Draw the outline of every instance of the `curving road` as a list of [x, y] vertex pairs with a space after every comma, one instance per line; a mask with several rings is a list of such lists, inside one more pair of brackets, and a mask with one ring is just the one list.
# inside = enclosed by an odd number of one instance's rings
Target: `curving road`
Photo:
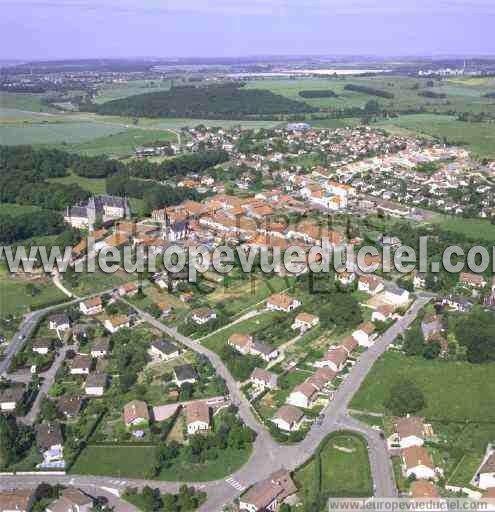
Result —
[[[391, 327], [365, 352], [361, 355], [351, 371], [336, 391], [334, 399], [324, 410], [324, 418], [321, 425], [314, 424], [304, 440], [296, 445], [282, 445], [273, 440], [267, 429], [256, 419], [248, 401], [240, 391], [239, 386], [217, 354], [209, 350], [190, 338], [163, 324], [152, 316], [130, 304], [141, 316], [144, 320], [185, 346], [208, 357], [219, 375], [225, 379], [233, 403], [239, 407], [239, 413], [244, 422], [258, 434], [253, 449], [253, 454], [248, 462], [228, 479], [201, 484], [195, 483], [189, 484], [208, 492], [207, 502], [201, 507], [200, 512], [217, 512], [240, 495], [244, 489], [267, 477], [274, 471], [282, 467], [293, 470], [308, 460], [326, 435], [332, 432], [344, 429], [356, 431], [366, 437], [374, 485], [374, 495], [380, 497], [395, 496], [396, 492], [392, 469], [385, 442], [375, 430], [349, 416], [348, 409], [351, 400], [376, 360], [385, 352], [398, 335], [405, 331], [414, 320], [420, 310], [432, 298], [421, 294], [405, 315]], [[129, 485], [140, 486], [149, 485], [167, 492], [174, 492], [179, 488], [180, 482], [161, 482], [154, 480], [119, 479], [114, 477], [100, 477], [72, 475], [60, 476], [2, 476], [0, 488], [5, 488], [28, 484], [33, 485], [45, 481], [76, 485], [82, 487], [102, 487], [122, 490]]]

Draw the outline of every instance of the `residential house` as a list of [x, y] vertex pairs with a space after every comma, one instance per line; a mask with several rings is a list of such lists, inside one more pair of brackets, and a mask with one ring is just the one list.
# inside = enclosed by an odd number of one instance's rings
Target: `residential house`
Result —
[[269, 297], [266, 304], [267, 309], [271, 311], [277, 311], [288, 312], [292, 311], [301, 305], [301, 302], [297, 299], [286, 294], [282, 293], [277, 293]]
[[35, 499], [35, 492], [31, 489], [17, 489], [13, 490], [0, 491], [0, 512], [31, 512]]
[[334, 348], [330, 348], [324, 358], [316, 362], [314, 366], [321, 368], [329, 368], [338, 374], [342, 370], [348, 358], [348, 353], [346, 349], [340, 346]]
[[352, 334], [352, 337], [358, 342], [360, 346], [369, 347], [373, 344], [376, 338], [375, 327], [372, 322], [365, 322], [358, 327]]
[[306, 382], [310, 384], [315, 387], [318, 391], [322, 391], [330, 385], [337, 375], [337, 373], [328, 368], [319, 368], [312, 376], [308, 378]]
[[241, 511], [253, 512], [268, 511], [273, 512], [279, 509], [280, 505], [289, 497], [297, 492], [297, 488], [292, 480], [289, 472], [283, 469], [281, 469], [271, 475], [266, 479], [256, 484], [252, 487], [240, 498], [239, 507]]
[[276, 424], [278, 428], [287, 432], [291, 432], [299, 430], [302, 424], [304, 417], [304, 413], [300, 409], [295, 406], [291, 405], [282, 405], [277, 411], [271, 421]]
[[413, 277], [413, 283], [414, 289], [426, 288], [427, 281], [426, 280], [427, 274], [425, 273], [418, 272], [414, 272]]
[[364, 275], [359, 278], [358, 283], [358, 290], [362, 291], [374, 296], [383, 291], [384, 289], [384, 284], [382, 279], [376, 276], [370, 274], [368, 275]]
[[186, 383], [194, 384], [198, 380], [198, 376], [195, 370], [192, 365], [188, 364], [176, 366], [173, 369], [175, 383], [180, 387]]
[[15, 411], [16, 407], [21, 403], [24, 397], [25, 392], [25, 388], [24, 384], [13, 384], [8, 387], [0, 390], [0, 410], [4, 412], [11, 412]]
[[318, 316], [303, 312], [298, 314], [295, 319], [293, 324], [292, 324], [291, 328], [295, 330], [301, 330], [299, 331], [304, 332], [315, 326], [319, 323], [319, 318]]
[[397, 287], [390, 287], [385, 290], [384, 295], [384, 300], [388, 303], [395, 306], [400, 307], [407, 305], [410, 299], [410, 295], [408, 291], [404, 289]]
[[80, 396], [69, 394], [67, 394], [62, 396], [58, 399], [56, 407], [58, 412], [67, 419], [71, 419], [75, 417], [79, 414], [81, 410], [83, 405], [83, 401]]
[[461, 296], [450, 295], [442, 300], [442, 304], [448, 306], [456, 311], [465, 313], [470, 311], [473, 305], [470, 301], [465, 298]]
[[109, 352], [110, 346], [110, 342], [108, 338], [98, 337], [92, 342], [90, 353], [91, 357], [96, 358], [103, 358], [107, 356]]
[[106, 373], [95, 373], [97, 372], [89, 374], [86, 380], [84, 389], [86, 394], [92, 396], [103, 396], [107, 383], [108, 379]]
[[265, 343], [257, 341], [254, 341], [251, 348], [251, 355], [257, 356], [261, 357], [264, 361], [268, 362], [278, 357], [279, 353], [277, 349]]
[[93, 365], [93, 361], [90, 355], [79, 354], [75, 356], [71, 363], [71, 367], [70, 372], [73, 375], [88, 375]]
[[49, 423], [42, 423], [36, 426], [35, 430], [36, 434], [36, 444], [42, 455], [45, 463], [50, 463], [63, 460], [63, 439], [61, 427], [58, 423], [51, 422]]
[[402, 450], [401, 452], [405, 476], [409, 478], [414, 475], [416, 479], [436, 479], [435, 467], [431, 458], [427, 450], [422, 446], [412, 446]]
[[250, 380], [256, 388], [262, 390], [269, 389], [273, 389], [277, 387], [277, 375], [266, 370], [259, 368], [255, 368], [251, 375]]
[[459, 283], [464, 286], [471, 288], [477, 289], [481, 289], [485, 287], [488, 283], [483, 275], [466, 272], [461, 272], [459, 275]]
[[93, 499], [78, 489], [73, 487], [69, 487], [61, 490], [61, 496], [53, 503], [47, 506], [46, 511], [49, 512], [89, 512], [93, 510]]
[[103, 305], [101, 297], [97, 296], [84, 301], [80, 302], [80, 311], [85, 315], [95, 315], [103, 312]]
[[436, 499], [440, 498], [440, 494], [437, 487], [431, 482], [427, 480], [416, 480], [411, 483], [410, 488], [410, 494], [413, 499], [418, 500], [427, 500]]
[[423, 446], [425, 435], [425, 427], [423, 418], [412, 416], [405, 416], [407, 417], [398, 418], [394, 424], [397, 444], [403, 449], [415, 446]]
[[342, 285], [344, 286], [348, 286], [354, 282], [356, 278], [356, 274], [353, 272], [342, 271], [344, 272], [337, 272], [335, 275], [336, 280]]
[[149, 422], [150, 418], [146, 402], [137, 400], [133, 400], [125, 405], [123, 411], [123, 419], [126, 427], [133, 427], [147, 425]]
[[352, 355], [351, 354], [359, 345], [358, 341], [352, 336], [346, 336], [341, 342], [340, 346], [345, 349], [348, 355]]
[[239, 333], [233, 333], [228, 339], [228, 345], [235, 349], [238, 352], [244, 355], [247, 355], [251, 353], [253, 342], [253, 338], [251, 335]]
[[194, 310], [191, 317], [194, 322], [199, 325], [203, 325], [217, 318], [217, 314], [214, 310], [207, 308], [199, 308]]
[[478, 472], [476, 479], [478, 483], [478, 488], [484, 489], [495, 488], [495, 451], [492, 451], [485, 459], [480, 468]]
[[422, 332], [425, 339], [426, 340], [435, 335], [440, 334], [443, 330], [443, 325], [441, 317], [437, 315], [433, 314], [429, 314], [424, 317], [421, 323]]
[[104, 326], [109, 332], [113, 334], [117, 332], [121, 329], [130, 327], [130, 321], [128, 317], [124, 315], [117, 315], [109, 318], [105, 319]]
[[172, 311], [172, 307], [169, 303], [165, 302], [161, 302], [157, 304], [158, 309], [160, 310], [161, 316], [169, 316]]
[[119, 295], [122, 296], [132, 297], [136, 295], [138, 293], [139, 289], [139, 285], [135, 282], [130, 282], [120, 286], [118, 289]]
[[372, 312], [372, 316], [371, 318], [372, 322], [386, 322], [392, 318], [395, 310], [395, 306], [388, 304], [383, 305], [379, 306]]
[[67, 314], [63, 313], [57, 313], [49, 316], [48, 321], [48, 325], [50, 330], [54, 330], [58, 332], [58, 333], [66, 331], [70, 328], [70, 320]]
[[168, 340], [153, 340], [147, 353], [152, 357], [153, 360], [160, 361], [168, 361], [177, 357], [178, 357], [180, 352], [178, 347], [175, 344]]
[[210, 411], [207, 401], [199, 400], [187, 404], [185, 408], [186, 410], [186, 418], [187, 434], [192, 435], [210, 430]]
[[287, 403], [299, 407], [305, 408], [307, 409], [312, 407], [317, 399], [318, 389], [310, 383], [306, 381], [302, 383], [295, 387], [289, 395], [287, 399]]
[[31, 345], [32, 349], [32, 351], [38, 354], [42, 355], [46, 355], [52, 350], [53, 346], [53, 341], [52, 339], [42, 338], [38, 338], [33, 341]]

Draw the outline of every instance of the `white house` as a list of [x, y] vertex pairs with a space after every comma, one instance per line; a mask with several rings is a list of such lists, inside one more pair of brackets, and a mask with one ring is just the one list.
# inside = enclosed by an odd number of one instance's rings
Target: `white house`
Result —
[[367, 322], [362, 324], [352, 333], [352, 337], [358, 342], [360, 346], [369, 347], [374, 343], [376, 336], [374, 332], [376, 327], [371, 322]]
[[104, 327], [112, 334], [118, 332], [121, 328], [130, 328], [130, 322], [128, 317], [124, 315], [118, 315], [110, 318], [105, 319], [104, 323]]
[[319, 318], [318, 316], [303, 312], [298, 314], [295, 319], [291, 327], [294, 330], [299, 330], [304, 332], [310, 329], [315, 326], [319, 323]]
[[10, 412], [14, 411], [16, 407], [22, 400], [24, 396], [25, 390], [25, 386], [21, 384], [17, 384], [0, 391], [0, 410], [4, 412]]
[[368, 275], [364, 275], [359, 278], [358, 283], [358, 290], [362, 291], [374, 296], [383, 291], [384, 289], [384, 284], [382, 279], [376, 276], [370, 274]]
[[410, 295], [407, 290], [396, 287], [392, 287], [385, 290], [384, 295], [384, 300], [388, 303], [399, 307], [407, 305], [410, 299]]
[[477, 479], [479, 488], [484, 489], [495, 488], [495, 451], [492, 451], [490, 455], [486, 458], [481, 467], [478, 473]]
[[271, 311], [277, 311], [288, 312], [292, 311], [301, 305], [301, 302], [297, 299], [286, 294], [282, 293], [277, 293], [269, 297], [266, 304], [266, 308]]
[[348, 357], [348, 353], [346, 349], [340, 346], [330, 349], [329, 350], [323, 359], [314, 363], [315, 366], [321, 368], [329, 368], [337, 373], [342, 370]]
[[146, 424], [149, 422], [149, 415], [148, 408], [146, 402], [137, 400], [133, 400], [124, 406], [123, 415], [124, 422], [127, 427], [133, 427]]
[[206, 401], [197, 401], [186, 404], [186, 419], [187, 431], [189, 435], [192, 435], [210, 430], [210, 411]]
[[72, 361], [71, 366], [70, 373], [73, 375], [89, 375], [92, 365], [92, 358], [88, 355], [76, 355]]
[[313, 385], [308, 382], [304, 382], [294, 388], [294, 389], [290, 394], [287, 399], [287, 403], [298, 407], [307, 408], [305, 409], [311, 408], [314, 404], [317, 397], [318, 391]]
[[154, 340], [151, 344], [148, 353], [152, 358], [154, 360], [168, 361], [175, 358], [179, 356], [179, 348], [173, 343], [167, 340]]
[[80, 311], [85, 315], [95, 315], [101, 313], [103, 310], [103, 306], [102, 302], [101, 297], [98, 296], [81, 302], [80, 305]]
[[423, 479], [427, 480], [432, 479], [436, 479], [435, 467], [431, 458], [427, 450], [422, 446], [414, 446], [403, 449], [401, 453], [402, 457], [405, 476], [409, 478], [414, 475], [416, 479]]
[[303, 412], [295, 406], [289, 405], [282, 405], [278, 410], [273, 417], [272, 422], [277, 425], [277, 427], [284, 431], [289, 432], [297, 431], [300, 429], [304, 416]]
[[206, 308], [200, 308], [195, 310], [192, 314], [192, 319], [196, 324], [201, 325], [208, 323], [208, 322], [217, 318], [216, 312], [214, 310]]
[[259, 368], [255, 368], [251, 375], [250, 380], [256, 388], [263, 390], [269, 388], [267, 389], [272, 389], [276, 388], [277, 384], [277, 375], [266, 370]]
[[372, 312], [371, 320], [374, 322], [378, 321], [381, 322], [385, 322], [390, 319], [391, 319], [395, 310], [394, 306], [390, 304], [386, 304], [380, 306]]
[[424, 442], [425, 425], [422, 418], [414, 416], [406, 416], [408, 417], [399, 418], [395, 423], [395, 441], [401, 449], [408, 448], [415, 446], [423, 446]]
[[86, 394], [92, 396], [102, 396], [105, 390], [107, 381], [107, 375], [102, 373], [90, 373], [87, 377], [84, 390]]

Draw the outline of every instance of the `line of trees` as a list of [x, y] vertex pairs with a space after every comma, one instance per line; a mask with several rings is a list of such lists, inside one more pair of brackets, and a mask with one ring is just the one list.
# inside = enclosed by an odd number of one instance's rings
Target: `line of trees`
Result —
[[388, 99], [394, 99], [394, 94], [388, 91], [378, 89], [363, 85], [351, 84], [345, 84], [344, 89], [349, 91], [358, 92], [366, 94], [380, 97]]

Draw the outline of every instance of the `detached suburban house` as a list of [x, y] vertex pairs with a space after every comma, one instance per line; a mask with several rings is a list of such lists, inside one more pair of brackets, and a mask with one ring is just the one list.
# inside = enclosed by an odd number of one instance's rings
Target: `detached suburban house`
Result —
[[32, 342], [32, 351], [38, 354], [43, 355], [47, 355], [53, 347], [53, 340], [44, 338], [40, 338], [42, 339], [37, 339]]
[[384, 285], [382, 279], [376, 276], [370, 274], [368, 275], [364, 275], [359, 278], [358, 283], [358, 290], [365, 292], [373, 296], [379, 293], [384, 290]]
[[483, 275], [465, 272], [461, 272], [459, 276], [459, 283], [464, 286], [471, 288], [481, 289], [485, 287], [488, 283]]
[[348, 358], [348, 353], [346, 349], [340, 346], [339, 347], [329, 349], [325, 357], [321, 360], [316, 362], [314, 366], [321, 368], [329, 368], [338, 374], [342, 370]]
[[431, 458], [427, 450], [422, 446], [411, 446], [413, 447], [406, 448], [401, 451], [405, 475], [408, 478], [414, 475], [416, 479], [436, 479], [435, 467]]
[[100, 296], [85, 300], [80, 303], [80, 311], [85, 315], [95, 315], [103, 312], [103, 308], [102, 300]]
[[93, 361], [90, 355], [76, 355], [72, 361], [71, 366], [70, 373], [73, 375], [88, 375], [93, 365]]
[[386, 304], [378, 307], [377, 309], [373, 311], [371, 319], [374, 322], [378, 321], [381, 322], [386, 322], [392, 318], [396, 307], [391, 304]]
[[256, 341], [252, 344], [251, 351], [251, 355], [257, 356], [261, 357], [264, 361], [268, 362], [278, 357], [279, 353], [277, 349], [265, 343], [260, 342]]
[[70, 328], [70, 321], [68, 316], [64, 313], [57, 313], [49, 316], [48, 320], [49, 330], [56, 330], [60, 337], [60, 333], [65, 331]]
[[187, 431], [189, 435], [193, 435], [202, 432], [208, 431], [210, 428], [210, 411], [206, 401], [196, 401], [187, 404], [185, 408], [186, 410], [186, 419]]
[[297, 299], [283, 293], [277, 293], [269, 297], [266, 304], [266, 308], [271, 311], [280, 311], [288, 313], [288, 312], [292, 311], [301, 305], [301, 302]]
[[362, 324], [352, 333], [352, 337], [358, 342], [360, 346], [369, 347], [373, 344], [376, 338], [376, 334], [374, 334], [375, 328], [372, 322], [367, 322]]
[[276, 388], [277, 384], [277, 375], [266, 370], [259, 368], [255, 368], [252, 373], [250, 379], [254, 386], [261, 390], [267, 389], [272, 389]]
[[422, 500], [427, 500], [436, 499], [440, 498], [440, 494], [437, 487], [431, 482], [427, 480], [416, 480], [411, 483], [410, 488], [410, 494], [413, 499]]
[[123, 411], [123, 419], [126, 427], [143, 426], [148, 424], [150, 419], [148, 409], [146, 402], [137, 400], [133, 400], [125, 405]]
[[128, 317], [124, 315], [118, 315], [110, 318], [105, 319], [104, 323], [104, 327], [112, 334], [118, 332], [121, 328], [130, 328], [130, 322]]
[[11, 491], [0, 491], [0, 510], [7, 512], [31, 512], [35, 499], [35, 494], [33, 490], [16, 489]]
[[478, 487], [485, 490], [491, 488], [495, 488], [495, 451], [492, 451], [482, 464], [477, 475]]
[[319, 323], [319, 317], [308, 313], [299, 313], [296, 317], [293, 324], [290, 326], [294, 330], [301, 330], [299, 331], [304, 332], [315, 326]]
[[25, 391], [25, 386], [22, 384], [15, 384], [5, 389], [0, 390], [0, 410], [6, 412], [13, 412], [16, 408], [22, 401]]
[[309, 382], [304, 382], [295, 387], [287, 399], [287, 403], [295, 406], [304, 408], [308, 409], [312, 407], [317, 399], [318, 389]]
[[104, 393], [108, 379], [106, 374], [102, 373], [90, 373], [87, 377], [84, 390], [86, 394], [92, 396], [102, 396]]
[[68, 487], [61, 492], [61, 496], [53, 503], [46, 508], [46, 512], [91, 512], [93, 509], [93, 499], [88, 496], [78, 489], [72, 487]]
[[214, 310], [207, 308], [201, 308], [194, 310], [191, 317], [194, 322], [199, 325], [203, 325], [217, 318], [216, 312]]
[[399, 307], [407, 305], [410, 299], [410, 295], [408, 291], [404, 289], [397, 287], [392, 287], [385, 290], [384, 295], [384, 300], [388, 303], [395, 306]]
[[92, 344], [90, 353], [92, 358], [103, 358], [107, 356], [109, 352], [110, 343], [108, 339], [99, 337], [94, 340]]
[[151, 343], [148, 353], [154, 361], [168, 361], [175, 358], [179, 356], [179, 348], [175, 344], [170, 341], [166, 340], [156, 340]]
[[414, 446], [423, 446], [425, 435], [425, 426], [422, 418], [414, 416], [409, 416], [397, 419], [394, 425], [395, 430], [394, 443], [398, 444], [402, 449]]
[[255, 512], [266, 511], [274, 512], [279, 509], [280, 505], [290, 496], [297, 492], [297, 488], [292, 480], [289, 471], [282, 469], [270, 475], [267, 479], [257, 483], [246, 492], [240, 499], [239, 506], [241, 511]]
[[301, 410], [294, 406], [290, 405], [283, 405], [277, 411], [271, 421], [276, 424], [278, 428], [287, 432], [291, 432], [299, 430], [300, 427], [304, 418], [304, 414]]
[[130, 282], [122, 285], [118, 288], [119, 295], [122, 296], [126, 296], [131, 297], [135, 296], [138, 292], [139, 288], [138, 284], [134, 282]]
[[228, 345], [235, 349], [238, 352], [244, 355], [250, 354], [253, 342], [253, 338], [250, 334], [234, 333], [228, 338]]
[[192, 365], [188, 364], [176, 366], [173, 369], [174, 375], [174, 379], [176, 383], [179, 387], [186, 383], [194, 384], [197, 380], [198, 376], [195, 370]]
[[36, 427], [36, 443], [43, 457], [43, 463], [48, 464], [59, 461], [63, 461], [63, 438], [60, 424], [56, 423], [42, 423]]

